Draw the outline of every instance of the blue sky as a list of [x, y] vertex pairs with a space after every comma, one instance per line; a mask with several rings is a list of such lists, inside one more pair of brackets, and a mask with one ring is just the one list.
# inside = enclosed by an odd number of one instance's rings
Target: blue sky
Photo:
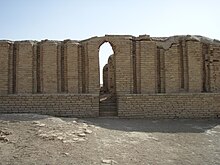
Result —
[[[204, 36], [220, 40], [220, 0], [0, 0], [0, 39], [19, 40], [29, 39], [34, 40], [50, 39], [54, 40], [75, 39], [80, 40], [95, 36], [102, 36], [106, 34], [128, 34], [136, 36], [144, 34], [148, 34], [151, 36], [165, 36], [189, 34], [203, 35]], [[105, 45], [101, 47], [101, 53], [106, 54], [111, 54], [111, 50], [112, 49]]]

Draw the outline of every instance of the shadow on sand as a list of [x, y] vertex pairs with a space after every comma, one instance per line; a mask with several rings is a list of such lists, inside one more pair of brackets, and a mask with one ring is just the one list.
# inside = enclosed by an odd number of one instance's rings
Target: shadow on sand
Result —
[[[122, 131], [131, 132], [135, 131], [136, 132], [150, 132], [171, 133], [200, 133], [205, 132], [205, 131], [217, 126], [220, 125], [220, 119], [162, 119], [158, 120], [142, 119], [131, 119], [109, 118], [81, 118], [83, 119], [77, 118], [70, 118], [58, 117], [64, 121], [69, 122], [73, 122], [71, 121], [76, 120], [78, 122], [82, 122], [86, 123], [90, 125], [93, 125], [107, 129]], [[53, 116], [44, 115], [32, 114], [0, 114], [0, 120], [11, 122], [28, 121], [42, 120], [45, 119], [53, 117]]]

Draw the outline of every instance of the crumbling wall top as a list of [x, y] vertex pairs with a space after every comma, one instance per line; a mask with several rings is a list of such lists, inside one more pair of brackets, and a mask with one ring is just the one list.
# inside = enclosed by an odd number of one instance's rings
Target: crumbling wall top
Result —
[[215, 39], [210, 39], [210, 38], [198, 35], [175, 35], [177, 36], [165, 37], [151, 37], [152, 40], [156, 42], [157, 46], [162, 48], [166, 50], [170, 48], [172, 45], [173, 44], [177, 44], [181, 41], [196, 41], [201, 42], [207, 44], [209, 44], [220, 45], [220, 41], [219, 41]]

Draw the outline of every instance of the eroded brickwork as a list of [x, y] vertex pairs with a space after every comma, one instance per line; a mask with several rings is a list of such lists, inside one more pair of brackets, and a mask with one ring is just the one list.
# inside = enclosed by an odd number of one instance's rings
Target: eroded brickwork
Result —
[[[80, 41], [73, 40], [57, 41], [44, 40], [39, 42], [35, 41], [0, 41], [0, 95], [1, 99], [0, 104], [0, 113], [24, 112], [33, 112], [58, 115], [85, 116], [98, 116], [99, 96], [100, 92], [99, 71], [99, 48], [104, 42], [109, 42], [112, 47], [114, 54], [108, 60], [105, 85], [108, 92], [113, 93], [114, 97], [117, 101], [117, 107], [118, 115], [124, 117], [156, 117], [173, 118], [178, 117], [182, 118], [195, 117], [218, 117], [220, 109], [218, 102], [220, 94], [220, 43], [219, 41], [199, 36], [176, 36], [159, 38], [146, 35], [136, 37], [128, 35], [107, 35], [102, 37], [95, 37]], [[51, 112], [55, 106], [56, 113]], [[183, 115], [186, 111], [187, 115]]]
[[179, 94], [169, 94], [163, 95], [165, 94], [151, 95], [137, 94], [130, 95], [132, 94], [118, 96], [118, 114], [120, 117], [133, 118], [211, 118], [220, 117], [220, 110], [219, 112], [220, 105], [219, 101], [220, 97], [220, 94], [205, 93], [199, 94], [189, 94], [181, 93]]
[[1, 113], [34, 113], [50, 115], [61, 116], [68, 116], [89, 117], [97, 117], [99, 114], [99, 98], [98, 96], [83, 94], [82, 95], [60, 94], [54, 95], [56, 94], [30, 94], [28, 95], [16, 95], [0, 96], [0, 102], [1, 108], [0, 106]]
[[105, 93], [114, 94], [116, 93], [115, 84], [115, 64], [114, 55], [110, 55], [108, 59], [108, 63], [103, 67], [103, 92]]

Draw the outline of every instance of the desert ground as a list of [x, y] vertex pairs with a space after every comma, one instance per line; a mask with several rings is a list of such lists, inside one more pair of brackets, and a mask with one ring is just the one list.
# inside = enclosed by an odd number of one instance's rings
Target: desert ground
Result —
[[0, 114], [0, 165], [56, 165], [60, 164], [65, 165], [106, 165], [110, 164], [127, 165], [133, 165], [182, 164], [202, 164], [209, 165], [220, 164], [220, 119], [198, 120], [181, 119], [175, 120], [160, 120], [138, 119], [102, 118], [85, 118], [81, 119], [75, 118], [64, 118], [33, 114]]

